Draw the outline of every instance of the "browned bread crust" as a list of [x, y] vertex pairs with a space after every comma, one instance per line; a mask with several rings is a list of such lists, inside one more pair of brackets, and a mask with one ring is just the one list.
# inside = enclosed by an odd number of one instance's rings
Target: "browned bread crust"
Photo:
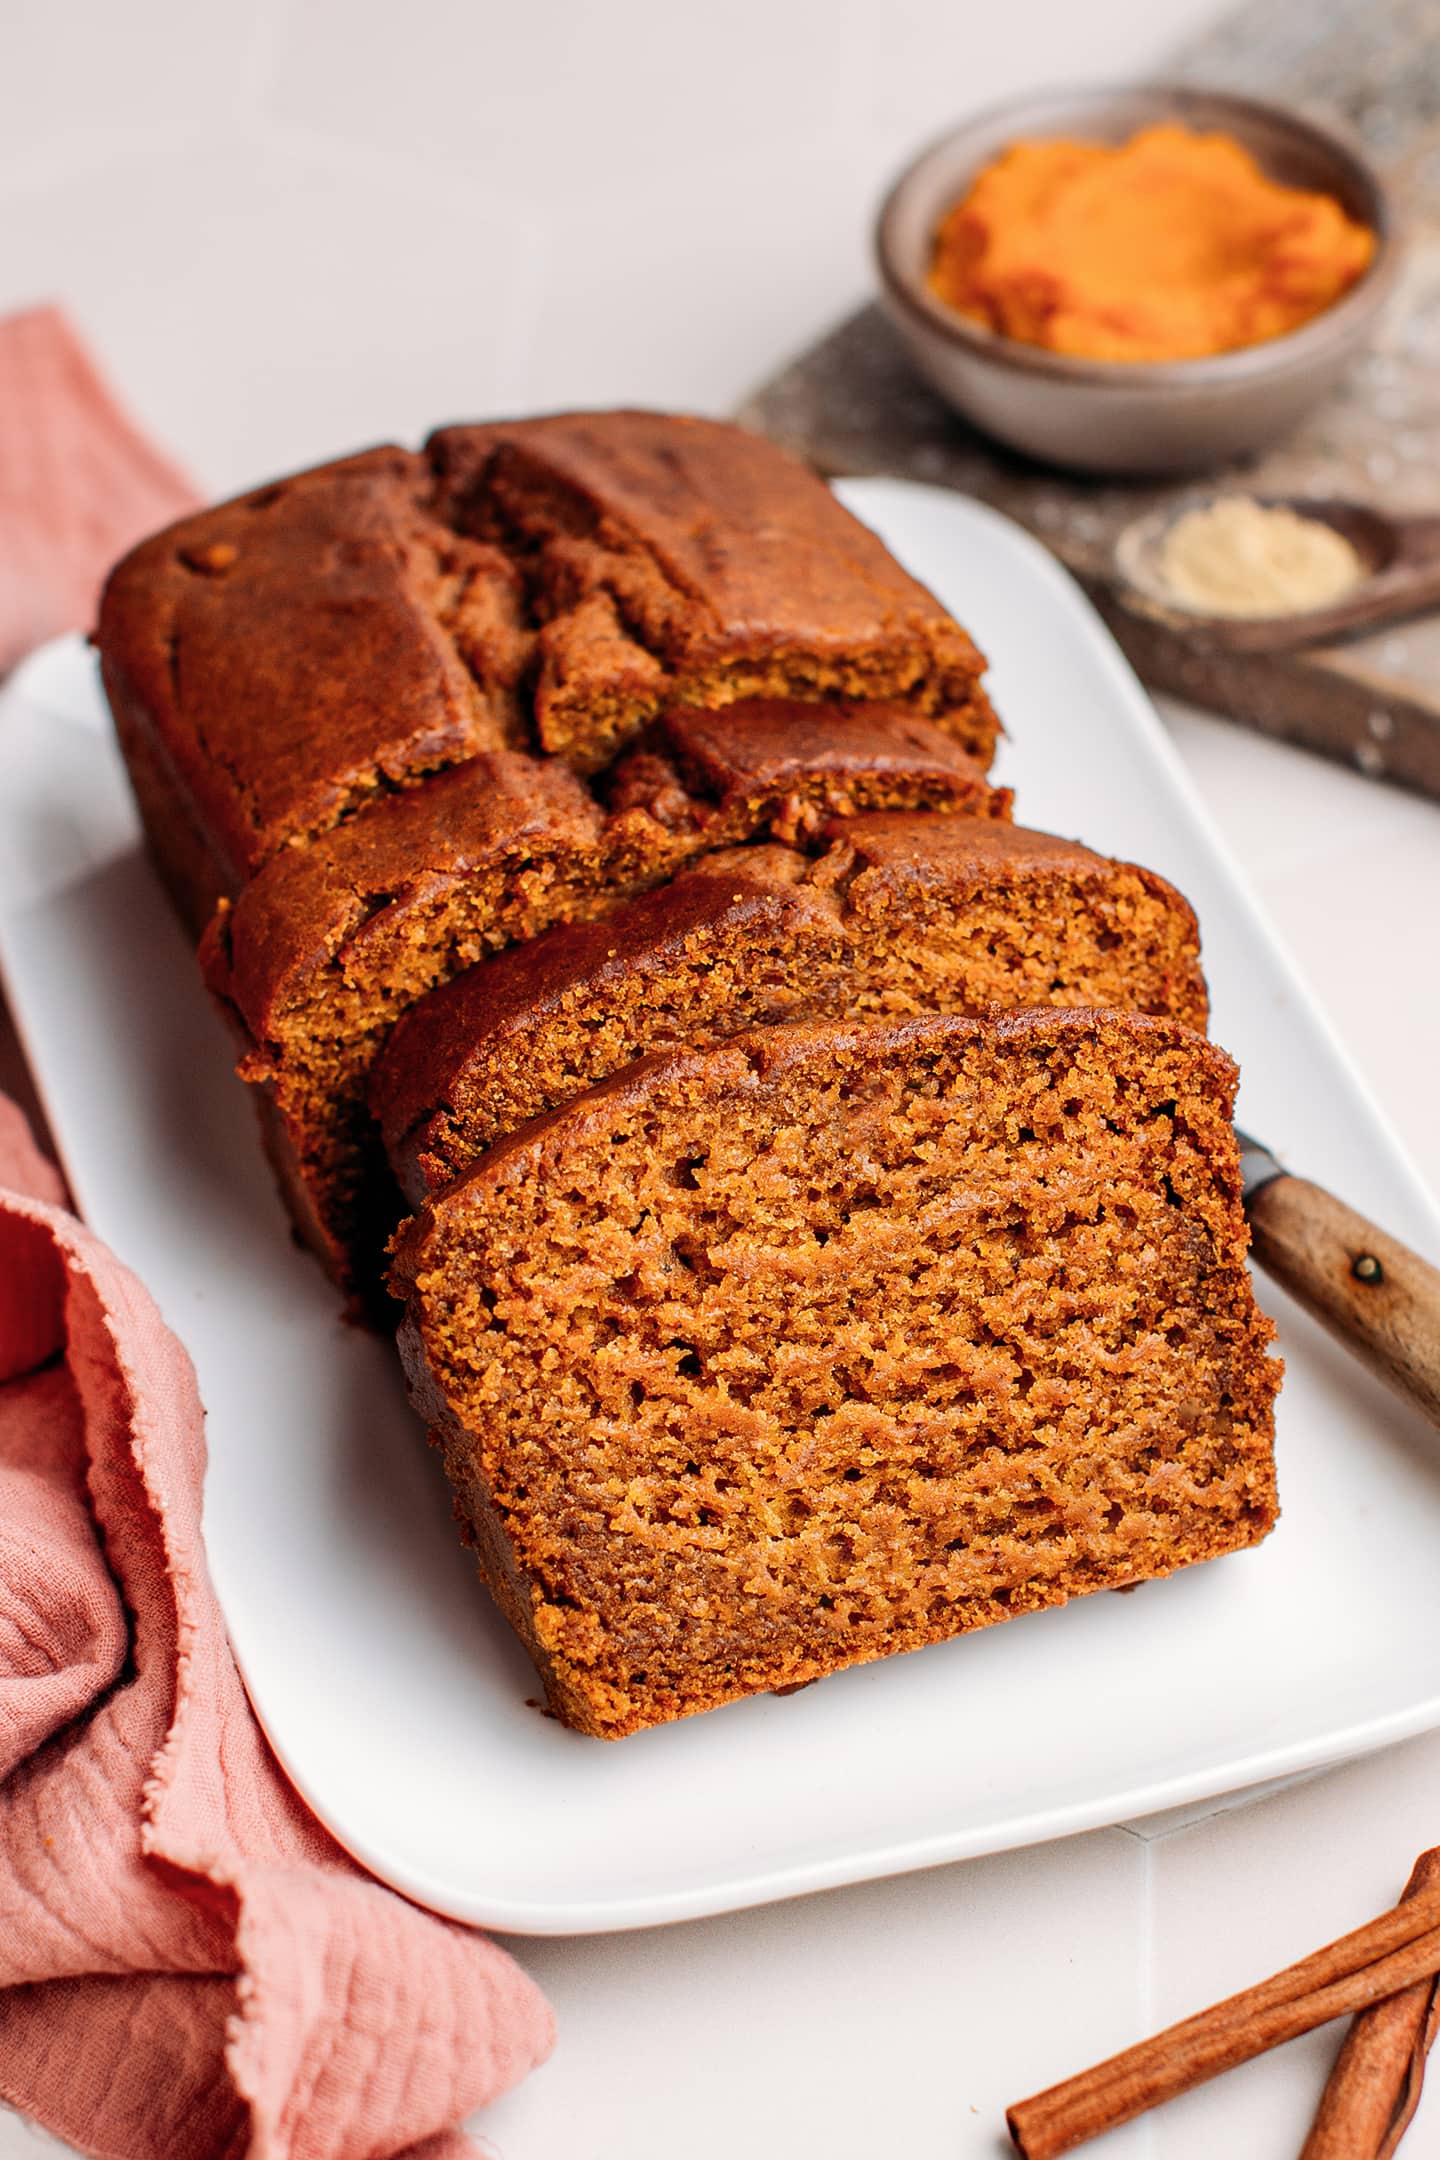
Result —
[[[560, 760], [515, 752], [486, 753], [433, 776], [423, 786], [382, 793], [351, 818], [272, 858], [217, 916], [200, 947], [206, 979], [234, 1026], [241, 1048], [240, 1074], [264, 1093], [267, 1147], [303, 1236], [342, 1287], [353, 1290], [383, 1246], [397, 1211], [364, 1101], [368, 1071], [390, 1028], [417, 998], [494, 949], [562, 922], [600, 913], [662, 880], [705, 851], [779, 830], [796, 837], [815, 834], [835, 812], [876, 804], [940, 807], [990, 818], [1008, 813], [1009, 792], [991, 789], [969, 758], [929, 724], [879, 708], [837, 716], [833, 732], [804, 722], [805, 759], [775, 753], [784, 714], [737, 705], [707, 721], [705, 758], [677, 762], [662, 749], [637, 749], [617, 766], [608, 807]], [[678, 727], [656, 743], [689, 740]]]
[[812, 840], [828, 817], [884, 807], [926, 808], [1006, 820], [1012, 812], [1012, 790], [990, 786], [982, 767], [941, 730], [892, 701], [809, 703], [769, 698], [737, 701], [714, 710], [680, 707], [663, 714], [596, 785], [613, 813], [639, 803], [679, 832], [692, 831], [708, 849], [733, 843], [763, 829], [795, 845]]
[[151, 850], [242, 1043], [242, 1072], [266, 1090], [265, 1141], [302, 1234], [346, 1287], [353, 1285], [358, 1218], [391, 1205], [367, 1160], [362, 1084], [377, 1042], [414, 997], [501, 943], [614, 904], [702, 852], [769, 833], [807, 845], [828, 815], [892, 805], [1008, 816], [1009, 795], [983, 778], [996, 730], [970, 639], [805, 467], [765, 441], [717, 422], [622, 411], [442, 430], [420, 454], [385, 446], [268, 485], [156, 534], [115, 568], [103, 595], [97, 636], [103, 673]]
[[535, 709], [540, 744], [588, 771], [607, 763], [620, 744], [668, 704], [712, 706], [737, 696], [899, 698], [942, 723], [986, 763], [994, 742], [995, 722], [977, 686], [984, 663], [966, 633], [804, 465], [763, 438], [712, 420], [633, 411], [571, 414], [524, 422], [441, 430], [427, 447], [439, 475], [441, 512], [456, 528], [499, 544], [524, 566], [539, 627]]
[[509, 1130], [589, 1086], [641, 1053], [685, 1043], [695, 1048], [751, 1025], [813, 1014], [979, 1010], [991, 1005], [1096, 1004], [1161, 1014], [1203, 1031], [1207, 1013], [1196, 923], [1187, 901], [1155, 874], [1042, 833], [978, 820], [891, 813], [842, 819], [827, 826], [828, 847], [814, 860], [785, 847], [753, 846], [708, 856], [667, 885], [592, 922], [568, 925], [478, 964], [420, 1001], [397, 1027], [373, 1072], [369, 1097], [399, 1184], [415, 1205]]
[[1272, 1328], [1253, 1302], [1232, 1115], [1235, 1070], [1221, 1050], [1169, 1022], [1116, 1013], [1028, 1011], [983, 1021], [940, 1017], [759, 1029], [714, 1048], [647, 1057], [500, 1143], [428, 1204], [398, 1240], [393, 1284], [407, 1306], [400, 1342], [416, 1405], [431, 1424], [497, 1602], [535, 1657], [554, 1711], [581, 1731], [613, 1738], [759, 1690], [792, 1687], [835, 1670], [1257, 1543], [1275, 1521]]
[[[448, 532], [424, 506], [430, 477], [423, 459], [399, 449], [380, 449], [284, 480], [184, 520], [145, 542], [116, 566], [102, 596], [96, 643], [123, 748], [163, 774], [210, 856], [214, 892], [232, 894], [277, 850], [331, 827], [379, 793], [479, 754], [528, 741], [515, 685], [528, 656], [517, 571], [495, 550]], [[461, 633], [482, 592], [492, 613], [510, 609], [513, 651], [480, 669]], [[169, 834], [152, 826], [151, 836], [162, 865], [170, 853]]]
[[386, 446], [286, 479], [180, 521], [130, 553], [106, 582], [97, 633], [104, 677], [161, 872], [194, 923], [280, 850], [332, 828], [374, 797], [481, 754], [528, 747], [559, 753], [580, 772], [603, 767], [630, 738], [675, 702], [711, 706], [763, 692], [795, 700], [891, 698], [988, 762], [996, 725], [978, 680], [984, 663], [964, 632], [806, 468], [766, 441], [717, 422], [641, 413], [601, 413], [442, 431], [422, 455]]

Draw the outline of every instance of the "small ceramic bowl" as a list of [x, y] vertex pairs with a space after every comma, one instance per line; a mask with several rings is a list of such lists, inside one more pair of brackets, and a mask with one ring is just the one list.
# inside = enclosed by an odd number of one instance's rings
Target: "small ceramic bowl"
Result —
[[[1001, 441], [1040, 460], [1083, 471], [1131, 475], [1198, 471], [1259, 449], [1290, 428], [1324, 395], [1366, 342], [1395, 279], [1400, 253], [1393, 207], [1379, 176], [1353, 148], [1317, 124], [1285, 108], [1225, 93], [1166, 86], [1082, 90], [1028, 98], [970, 120], [927, 149], [902, 173], [881, 208], [875, 240], [886, 305], [920, 372], [958, 412]], [[1298, 329], [1267, 342], [1209, 357], [1156, 363], [1100, 362], [1059, 354], [996, 334], [958, 314], [930, 294], [925, 282], [936, 228], [982, 167], [1018, 138], [1068, 137], [1115, 143], [1162, 119], [1229, 134], [1250, 150], [1265, 171], [1283, 183], [1329, 193], [1378, 236], [1371, 266], [1340, 300]]]

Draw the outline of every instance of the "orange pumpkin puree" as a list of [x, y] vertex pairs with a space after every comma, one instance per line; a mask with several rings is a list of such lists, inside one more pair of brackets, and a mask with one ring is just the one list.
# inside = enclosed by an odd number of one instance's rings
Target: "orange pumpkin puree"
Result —
[[1327, 308], [1358, 279], [1374, 255], [1375, 235], [1327, 195], [1286, 187], [1268, 178], [1247, 150], [1223, 133], [1201, 134], [1171, 123], [1144, 128], [1121, 147], [1064, 140], [1020, 140], [989, 164], [938, 227], [928, 284], [948, 306], [1012, 339], [1085, 358], [1129, 362], [1169, 361], [1219, 353], [1281, 336]]

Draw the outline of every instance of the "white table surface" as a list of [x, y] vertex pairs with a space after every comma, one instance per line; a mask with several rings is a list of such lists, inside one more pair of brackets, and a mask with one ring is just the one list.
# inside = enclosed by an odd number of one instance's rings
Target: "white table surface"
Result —
[[[910, 146], [968, 107], [1037, 84], [1142, 72], [1211, 11], [1207, 0], [732, 0], [722, 11], [671, 0], [407, 0], [261, 0], [222, 12], [182, 0], [74, 0], [69, 8], [11, 7], [0, 21], [0, 60], [10, 92], [0, 147], [0, 309], [53, 296], [73, 310], [141, 419], [217, 493], [383, 436], [415, 439], [434, 421], [574, 403], [648, 402], [721, 412], [867, 289], [867, 213]], [[1440, 1840], [1440, 1735], [1270, 1795], [744, 1915], [631, 1936], [515, 1946], [555, 2003], [561, 2040], [551, 2063], [477, 2125], [505, 2160], [870, 2160], [999, 2160], [1004, 2104], [1313, 1948], [1394, 1898], [1418, 1849]], [[1215, 721], [1170, 708], [1180, 751], [1280, 929], [1432, 1185], [1440, 1185], [1440, 808]], [[1302, 2040], [1093, 2148], [1100, 2160], [1209, 2160], [1296, 2152], [1338, 2035]], [[1440, 2153], [1440, 2097], [1431, 2095], [1404, 2150]], [[37, 2153], [35, 2133], [0, 2116], [0, 2160]]]

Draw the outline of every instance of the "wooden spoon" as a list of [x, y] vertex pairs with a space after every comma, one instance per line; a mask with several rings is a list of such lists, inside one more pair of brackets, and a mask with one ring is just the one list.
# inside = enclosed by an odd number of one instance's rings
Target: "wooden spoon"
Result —
[[1331, 526], [1353, 546], [1362, 564], [1361, 579], [1335, 599], [1318, 608], [1266, 617], [1208, 615], [1188, 608], [1162, 575], [1161, 551], [1166, 534], [1180, 517], [1221, 498], [1191, 496], [1131, 522], [1115, 541], [1113, 564], [1116, 597], [1130, 612], [1163, 622], [1202, 649], [1249, 653], [1288, 650], [1362, 634], [1380, 622], [1424, 611], [1440, 603], [1440, 516], [1393, 517], [1361, 504], [1301, 497], [1256, 497], [1266, 507], [1281, 507]]

